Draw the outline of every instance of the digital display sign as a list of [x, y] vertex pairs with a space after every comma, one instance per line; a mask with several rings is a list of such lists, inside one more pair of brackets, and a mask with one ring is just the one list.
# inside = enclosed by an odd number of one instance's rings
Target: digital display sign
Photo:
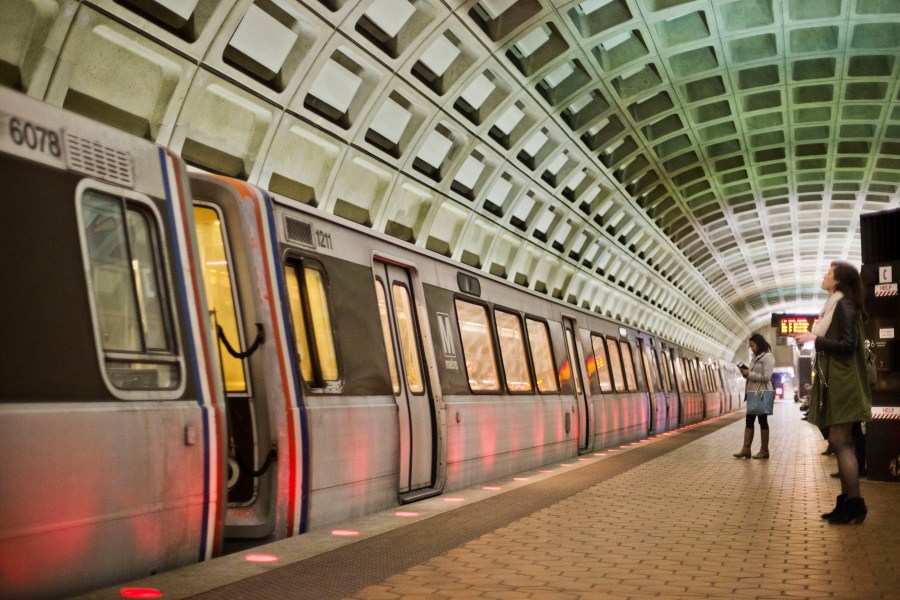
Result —
[[810, 330], [818, 318], [818, 315], [795, 314], [773, 314], [772, 324], [778, 331], [778, 335], [790, 335], [804, 333]]

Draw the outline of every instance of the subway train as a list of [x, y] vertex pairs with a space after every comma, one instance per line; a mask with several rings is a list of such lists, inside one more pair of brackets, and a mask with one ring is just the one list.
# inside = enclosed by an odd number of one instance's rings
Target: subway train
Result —
[[0, 370], [0, 598], [49, 598], [83, 592], [215, 557], [227, 539], [273, 541], [344, 520], [682, 427], [741, 408], [741, 377], [734, 366], [601, 316], [235, 179], [193, 171], [168, 149], [4, 88], [0, 90], [0, 172], [3, 180], [0, 329], [6, 348]]

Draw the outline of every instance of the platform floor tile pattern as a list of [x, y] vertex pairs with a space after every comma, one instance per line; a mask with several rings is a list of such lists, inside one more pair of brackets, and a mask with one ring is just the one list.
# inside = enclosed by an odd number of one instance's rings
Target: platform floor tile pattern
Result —
[[820, 455], [825, 445], [818, 430], [804, 421], [794, 403], [779, 403], [771, 421], [771, 458], [767, 460], [734, 459], [731, 454], [739, 449], [744, 425], [742, 419], [667, 454], [585, 490], [352, 595], [359, 600], [447, 598], [523, 599], [630, 598], [797, 598], [900, 599], [900, 484], [862, 480], [862, 491], [871, 511], [863, 525], [834, 526], [822, 521], [819, 514], [830, 509], [840, 484], [828, 475], [836, 469], [835, 458]]

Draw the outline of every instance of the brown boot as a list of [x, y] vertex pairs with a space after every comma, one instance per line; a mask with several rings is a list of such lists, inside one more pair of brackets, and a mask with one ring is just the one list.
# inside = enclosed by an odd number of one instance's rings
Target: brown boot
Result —
[[734, 457], [739, 458], [751, 458], [751, 445], [753, 440], [754, 434], [754, 428], [745, 428], [744, 433], [744, 437], [743, 446], [740, 452], [733, 455]]
[[769, 459], [768, 441], [769, 443], [769, 430], [767, 429], [765, 430], [761, 430], [761, 446], [759, 452], [751, 458], [758, 459]]

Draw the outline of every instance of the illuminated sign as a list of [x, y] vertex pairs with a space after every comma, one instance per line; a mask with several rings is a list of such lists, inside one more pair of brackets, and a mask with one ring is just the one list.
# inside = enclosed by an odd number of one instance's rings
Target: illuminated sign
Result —
[[778, 329], [778, 335], [788, 335], [804, 333], [810, 330], [818, 318], [818, 315], [782, 314], [774, 314], [772, 320], [772, 325]]

